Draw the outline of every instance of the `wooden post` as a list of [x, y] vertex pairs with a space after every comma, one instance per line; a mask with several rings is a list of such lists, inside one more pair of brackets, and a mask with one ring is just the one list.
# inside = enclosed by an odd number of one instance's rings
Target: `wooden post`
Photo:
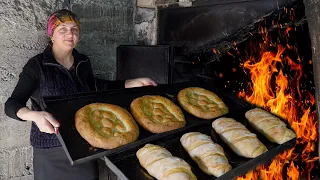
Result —
[[[313, 70], [315, 87], [316, 91], [315, 93], [316, 101], [317, 114], [316, 117], [319, 123], [320, 117], [320, 0], [304, 0], [305, 8], [305, 13], [307, 18], [309, 29], [310, 36], [312, 47]], [[318, 151], [320, 155], [320, 142], [319, 144]], [[318, 129], [320, 130], [320, 125]], [[318, 134], [320, 134], [319, 131]], [[320, 139], [319, 137], [318, 140]]]

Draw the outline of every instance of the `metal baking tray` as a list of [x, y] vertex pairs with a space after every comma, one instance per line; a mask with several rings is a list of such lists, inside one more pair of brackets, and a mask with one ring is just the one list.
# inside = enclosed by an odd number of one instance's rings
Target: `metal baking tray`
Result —
[[[204, 120], [191, 115], [183, 110], [179, 105], [177, 101], [177, 95], [180, 90], [187, 87], [194, 86], [203, 87], [216, 93], [225, 103], [229, 108], [229, 113], [234, 113], [238, 109], [249, 105], [245, 102], [236, 98], [233, 95], [215, 92], [210, 85], [197, 82], [198, 83], [188, 83], [184, 83], [161, 85], [154, 87], [144, 87], [125, 89], [113, 90], [81, 94], [65, 97], [53, 97], [45, 99], [46, 109], [49, 113], [53, 114], [54, 117], [60, 121], [60, 127], [57, 136], [65, 151], [72, 165], [88, 161], [116, 153], [120, 153], [144, 144], [152, 140], [159, 139], [170, 134], [174, 134], [198, 124], [205, 123], [209, 120]], [[160, 95], [168, 98], [181, 108], [185, 116], [186, 122], [186, 127], [164, 133], [156, 134], [151, 133], [145, 130], [138, 124], [140, 133], [138, 139], [134, 142], [109, 150], [102, 149], [93, 147], [83, 139], [77, 131], [74, 125], [74, 113], [82, 107], [88, 104], [98, 102], [118, 105], [126, 109], [130, 112], [130, 104], [134, 99], [144, 95]]]
[[[252, 159], [239, 156], [232, 151], [220, 138], [215, 132], [212, 127], [213, 120], [209, 122], [201, 124], [185, 130], [165, 137], [161, 139], [154, 140], [149, 142], [150, 143], [159, 145], [165, 148], [173, 154], [171, 155], [184, 159], [191, 167], [193, 172], [199, 180], [208, 180], [212, 179], [223, 180], [228, 180], [233, 179], [253, 169], [258, 165], [266, 163], [278, 154], [294, 146], [297, 139], [293, 139], [283, 144], [279, 145], [271, 142], [262, 135], [254, 130], [249, 124], [245, 117], [244, 113], [254, 107], [244, 107], [246, 108], [239, 109], [237, 113], [226, 115], [222, 117], [231, 117], [245, 125], [250, 131], [256, 134], [258, 138], [268, 149], [268, 151], [257, 157]], [[191, 158], [183, 148], [180, 142], [180, 137], [186, 132], [199, 132], [211, 136], [212, 140], [222, 146], [232, 168], [233, 169], [218, 178], [216, 177], [205, 174]], [[122, 180], [149, 180], [154, 179], [139, 163], [136, 152], [146, 144], [143, 144], [123, 153], [115, 155], [110, 155], [105, 158], [106, 165]]]

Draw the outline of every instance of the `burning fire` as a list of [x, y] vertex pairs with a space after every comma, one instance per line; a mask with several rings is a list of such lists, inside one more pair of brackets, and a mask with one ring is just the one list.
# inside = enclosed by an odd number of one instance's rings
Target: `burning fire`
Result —
[[[237, 180], [251, 180], [260, 179], [267, 180], [298, 179], [302, 177], [311, 179], [310, 172], [314, 166], [314, 161], [319, 160], [315, 155], [317, 136], [318, 138], [317, 122], [315, 114], [315, 99], [312, 93], [300, 88], [300, 80], [303, 75], [302, 62], [300, 58], [295, 61], [290, 58], [285, 51], [294, 47], [287, 45], [283, 46], [275, 43], [270, 43], [271, 40], [266, 31], [263, 32], [264, 37], [269, 37], [263, 39], [265, 44], [276, 47], [277, 52], [267, 51], [261, 53], [260, 59], [256, 59], [252, 56], [248, 58], [243, 64], [243, 68], [250, 74], [251, 82], [247, 90], [242, 90], [238, 95], [244, 99], [286, 119], [297, 135], [296, 147], [292, 148], [277, 156], [267, 165], [262, 165], [242, 177], [238, 177]], [[292, 29], [288, 28], [283, 32], [287, 36]], [[290, 67], [290, 72], [284, 72], [286, 67]], [[298, 148], [303, 150], [298, 152]], [[301, 168], [301, 164], [306, 166]]]

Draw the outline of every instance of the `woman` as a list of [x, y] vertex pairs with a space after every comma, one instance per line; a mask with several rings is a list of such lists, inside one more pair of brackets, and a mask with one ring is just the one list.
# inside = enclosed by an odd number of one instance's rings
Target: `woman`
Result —
[[[5, 104], [5, 112], [9, 117], [23, 121], [32, 121], [32, 126], [30, 136], [31, 145], [34, 147], [34, 157], [33, 161], [34, 171], [34, 179], [47, 179], [98, 179], [98, 168], [96, 162], [92, 162], [75, 166], [71, 166], [54, 132], [54, 128], [60, 126], [59, 122], [49, 113], [44, 111], [45, 107], [43, 97], [50, 96], [60, 96], [84, 92], [95, 91], [106, 88], [119, 88], [123, 87], [128, 88], [149, 85], [157, 85], [150, 78], [140, 78], [123, 81], [107, 81], [94, 78], [90, 62], [87, 56], [81, 54], [73, 48], [77, 45], [79, 39], [80, 23], [76, 15], [68, 10], [59, 10], [51, 15], [48, 22], [48, 35], [51, 41], [44, 51], [44, 52], [30, 59], [24, 67], [20, 75], [19, 80], [11, 96]], [[26, 107], [26, 101], [31, 98], [32, 108]]]

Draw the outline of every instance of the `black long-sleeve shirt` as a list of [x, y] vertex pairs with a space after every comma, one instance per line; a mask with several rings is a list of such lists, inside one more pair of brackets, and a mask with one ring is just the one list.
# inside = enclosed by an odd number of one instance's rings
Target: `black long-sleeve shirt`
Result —
[[[20, 74], [18, 83], [13, 91], [11, 96], [8, 99], [5, 104], [5, 111], [6, 115], [17, 120], [22, 120], [17, 116], [17, 112], [22, 108], [25, 107], [27, 102], [31, 95], [39, 86], [40, 76], [40, 72], [39, 68], [36, 63], [27, 63]], [[114, 89], [119, 88], [124, 88], [124, 81], [120, 80], [116, 81], [111, 81], [95, 78], [98, 90]], [[79, 93], [83, 92], [82, 91], [81, 86], [76, 76], [75, 68], [71, 67], [68, 71], [76, 84]]]
[[[43, 53], [37, 55], [29, 60], [20, 74], [19, 80], [12, 94], [5, 103], [5, 111], [6, 115], [17, 120], [22, 120], [17, 116], [17, 112], [22, 108], [25, 107], [28, 100], [30, 97], [32, 105], [31, 109], [40, 111], [45, 109], [44, 97], [61, 96], [69, 95], [77, 93], [119, 88], [124, 88], [124, 81], [108, 81], [94, 78], [90, 62], [87, 56], [79, 53], [74, 49], [72, 53], [74, 57], [74, 64], [75, 68], [66, 69], [56, 61], [54, 55], [53, 55], [51, 46], [47, 46]], [[48, 148], [61, 146], [60, 142], [54, 134], [49, 134], [41, 132], [34, 122], [32, 123], [30, 135], [30, 141], [32, 146], [36, 148]]]

